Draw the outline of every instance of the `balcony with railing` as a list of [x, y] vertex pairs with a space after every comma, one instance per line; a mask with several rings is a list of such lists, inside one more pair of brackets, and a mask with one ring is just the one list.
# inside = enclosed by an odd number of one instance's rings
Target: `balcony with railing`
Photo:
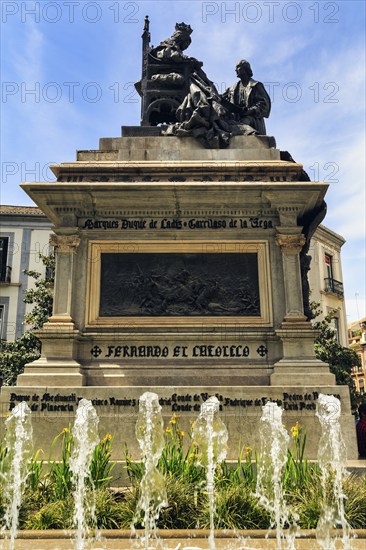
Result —
[[325, 292], [335, 294], [339, 296], [343, 296], [344, 294], [343, 283], [340, 282], [332, 278], [325, 278], [324, 281], [325, 286], [324, 289]]

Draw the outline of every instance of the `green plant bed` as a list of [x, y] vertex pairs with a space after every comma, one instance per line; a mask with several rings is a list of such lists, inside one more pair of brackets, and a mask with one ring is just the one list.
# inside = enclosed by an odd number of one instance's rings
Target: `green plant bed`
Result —
[[[204, 469], [199, 464], [200, 451], [196, 445], [185, 443], [186, 434], [179, 429], [177, 416], [173, 416], [166, 431], [166, 443], [158, 466], [165, 479], [168, 505], [162, 509], [156, 526], [161, 529], [209, 529], [209, 510]], [[19, 529], [29, 529], [40, 530], [73, 528], [73, 482], [69, 462], [74, 443], [70, 429], [65, 428], [55, 440], [50, 451], [47, 470], [38, 451], [29, 464], [29, 474], [26, 482], [19, 519]], [[130, 486], [120, 489], [111, 488], [112, 472], [115, 464], [111, 459], [112, 438], [108, 433], [95, 448], [88, 485], [87, 501], [90, 508], [95, 508], [95, 522], [90, 521], [90, 526], [99, 529], [129, 529], [134, 519], [140, 492], [140, 484], [144, 471], [143, 463], [133, 461], [126, 448], [125, 453], [125, 467]], [[236, 464], [225, 462], [217, 466], [215, 477], [215, 528], [220, 529], [268, 529], [271, 524], [269, 514], [259, 503], [255, 495], [258, 455], [247, 447], [241, 451]], [[286, 501], [299, 517], [297, 524], [303, 529], [312, 529], [316, 527], [323, 504], [319, 469], [316, 463], [309, 463], [305, 457], [306, 438], [298, 424], [292, 428], [293, 450], [288, 452], [288, 460], [283, 472], [283, 484]], [[352, 528], [366, 529], [366, 476], [350, 474], [344, 477], [343, 486], [346, 518]], [[3, 447], [0, 452], [0, 479], [3, 484], [9, 465], [9, 454]], [[0, 513], [3, 518], [5, 505], [3, 491], [0, 495]], [[137, 529], [143, 527], [142, 518], [137, 518], [134, 525]], [[57, 454], [61, 458], [56, 461], [52, 457]]]
[[[160, 529], [209, 529], [209, 514], [205, 489], [169, 477], [166, 484], [168, 500], [168, 505], [160, 515], [157, 525]], [[236, 485], [228, 485], [218, 490], [216, 498], [215, 528], [220, 529], [269, 529], [270, 519], [267, 512], [260, 506], [247, 484], [244, 482]], [[51, 500], [39, 491], [32, 491], [28, 489], [25, 493], [20, 513], [20, 529], [46, 530], [51, 529], [71, 529], [73, 525], [73, 502], [70, 494], [66, 499]], [[138, 485], [119, 492], [107, 488], [95, 490], [95, 498], [97, 523], [93, 526], [100, 529], [129, 529], [133, 520], [139, 492]], [[299, 515], [298, 526], [303, 529], [315, 529], [319, 518], [321, 503], [318, 478], [314, 477], [313, 482], [307, 484], [306, 488], [286, 495], [287, 501]], [[346, 517], [352, 528], [364, 529], [366, 525], [366, 478], [350, 475], [345, 479], [344, 490], [346, 497]], [[135, 527], [142, 528], [142, 523], [138, 522]]]

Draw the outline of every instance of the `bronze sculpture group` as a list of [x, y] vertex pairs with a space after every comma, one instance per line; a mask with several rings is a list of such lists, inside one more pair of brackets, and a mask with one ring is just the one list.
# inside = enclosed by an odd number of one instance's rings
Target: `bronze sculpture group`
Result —
[[[184, 23], [177, 23], [173, 35], [169, 38], [164, 40], [155, 48], [146, 47], [143, 60], [143, 78], [136, 86], [144, 100], [144, 94], [149, 97], [148, 101], [143, 102], [142, 125], [169, 124], [163, 133], [167, 135], [186, 136], [193, 136], [208, 148], [228, 147], [231, 136], [236, 135], [266, 134], [264, 119], [269, 116], [271, 105], [270, 98], [262, 83], [255, 80], [249, 62], [244, 60], [239, 61], [236, 67], [236, 71], [239, 81], [220, 95], [215, 86], [202, 69], [203, 63], [192, 57], [187, 56], [184, 52], [191, 43], [192, 27]], [[146, 17], [144, 35], [149, 38], [149, 22]]]

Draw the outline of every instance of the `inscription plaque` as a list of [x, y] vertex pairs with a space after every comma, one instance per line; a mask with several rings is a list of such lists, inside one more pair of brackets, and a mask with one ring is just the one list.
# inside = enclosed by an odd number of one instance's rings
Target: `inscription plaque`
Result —
[[116, 253], [102, 252], [101, 258], [100, 297], [99, 316], [104, 317], [145, 316], [201, 316], [205, 317], [216, 316], [260, 316], [259, 278], [258, 273], [258, 253], [222, 253], [218, 254], [182, 253]]

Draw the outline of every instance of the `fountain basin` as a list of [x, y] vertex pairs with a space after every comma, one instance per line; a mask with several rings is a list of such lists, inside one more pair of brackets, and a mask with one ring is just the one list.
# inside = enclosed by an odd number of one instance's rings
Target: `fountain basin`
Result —
[[[276, 531], [257, 530], [217, 531], [215, 533], [215, 542], [217, 550], [243, 550], [260, 549], [273, 550], [277, 549]], [[21, 530], [18, 534], [15, 544], [15, 550], [69, 550], [74, 550], [75, 531], [53, 530], [42, 531], [28, 530]], [[159, 540], [164, 542], [163, 548], [170, 550], [205, 550], [209, 548], [208, 538], [210, 530], [158, 530]], [[104, 530], [100, 532], [102, 540], [96, 541], [88, 547], [92, 550], [130, 550], [144, 548], [135, 539], [131, 539], [131, 532], [127, 530]], [[297, 550], [315, 550], [319, 548], [314, 530], [301, 530], [300, 535], [295, 544]], [[352, 542], [352, 549], [357, 550], [363, 550], [366, 546], [366, 529], [352, 530], [356, 537]], [[332, 530], [332, 534], [341, 537], [341, 531]], [[153, 539], [149, 548], [158, 548]], [[340, 539], [335, 548], [344, 548]], [[138, 536], [143, 536], [145, 531], [137, 530]]]

